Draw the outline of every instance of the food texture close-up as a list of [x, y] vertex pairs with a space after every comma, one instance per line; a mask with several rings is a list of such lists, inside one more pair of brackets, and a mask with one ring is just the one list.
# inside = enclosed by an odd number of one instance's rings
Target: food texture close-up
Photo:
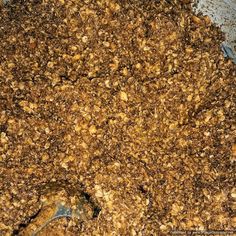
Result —
[[189, 0], [18, 0], [2, 1], [0, 5], [0, 235], [45, 236], [148, 236], [189, 235], [194, 232], [203, 235], [234, 235], [236, 228], [236, 66], [233, 59], [223, 54], [222, 47], [225, 35], [209, 16], [194, 11], [194, 2]]

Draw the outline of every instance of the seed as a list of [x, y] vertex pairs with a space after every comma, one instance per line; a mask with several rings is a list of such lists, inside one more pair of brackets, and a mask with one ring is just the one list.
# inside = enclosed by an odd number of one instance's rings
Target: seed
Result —
[[195, 24], [200, 25], [202, 24], [202, 22], [200, 18], [196, 16], [192, 16], [192, 20]]

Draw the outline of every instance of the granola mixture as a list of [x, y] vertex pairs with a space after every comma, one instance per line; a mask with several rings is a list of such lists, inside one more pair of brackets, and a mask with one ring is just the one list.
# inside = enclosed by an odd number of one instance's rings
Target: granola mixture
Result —
[[52, 184], [59, 186], [71, 186], [78, 191], [78, 196], [83, 192], [97, 207], [97, 215], [86, 220], [63, 218], [50, 224], [39, 235], [170, 235], [170, 230], [231, 230], [236, 228], [236, 190], [235, 186], [236, 134], [236, 66], [222, 55], [220, 47], [223, 35], [210, 21], [208, 17], [194, 15], [188, 0], [15, 0], [0, 10], [0, 235], [26, 235], [28, 225], [36, 219], [41, 207], [40, 199], [44, 198], [43, 187]]

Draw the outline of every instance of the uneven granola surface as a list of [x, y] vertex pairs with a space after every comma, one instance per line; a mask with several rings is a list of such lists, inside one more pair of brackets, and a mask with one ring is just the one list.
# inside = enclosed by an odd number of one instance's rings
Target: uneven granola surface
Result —
[[207, 17], [194, 16], [187, 1], [103, 0], [22, 0], [0, 9], [0, 187], [0, 234], [5, 235], [21, 232], [40, 208], [39, 200], [43, 194], [42, 187], [52, 183], [78, 187], [78, 192], [83, 191], [99, 206], [100, 211], [97, 217], [80, 222], [69, 219], [63, 219], [43, 231], [42, 235], [168, 235], [170, 230], [232, 229], [236, 227], [236, 191], [235, 187], [236, 125], [236, 66], [222, 55], [220, 46], [223, 36]]

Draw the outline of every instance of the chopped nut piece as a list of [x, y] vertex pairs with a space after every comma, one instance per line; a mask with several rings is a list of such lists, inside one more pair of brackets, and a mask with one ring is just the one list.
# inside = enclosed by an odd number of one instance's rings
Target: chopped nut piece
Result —
[[87, 36], [83, 36], [82, 38], [82, 42], [85, 43], [89, 42], [88, 41], [88, 37]]
[[121, 91], [120, 94], [120, 99], [123, 101], [128, 101], [128, 97], [127, 93], [126, 93], [123, 91]]
[[97, 130], [95, 125], [93, 125], [89, 127], [89, 130], [90, 134], [94, 134], [98, 131]]
[[76, 60], [74, 61], [79, 60], [80, 60], [81, 56], [78, 54], [74, 56], [73, 55], [73, 60]]
[[140, 63], [138, 63], [135, 65], [136, 69], [141, 69], [141, 67], [142, 67]]

